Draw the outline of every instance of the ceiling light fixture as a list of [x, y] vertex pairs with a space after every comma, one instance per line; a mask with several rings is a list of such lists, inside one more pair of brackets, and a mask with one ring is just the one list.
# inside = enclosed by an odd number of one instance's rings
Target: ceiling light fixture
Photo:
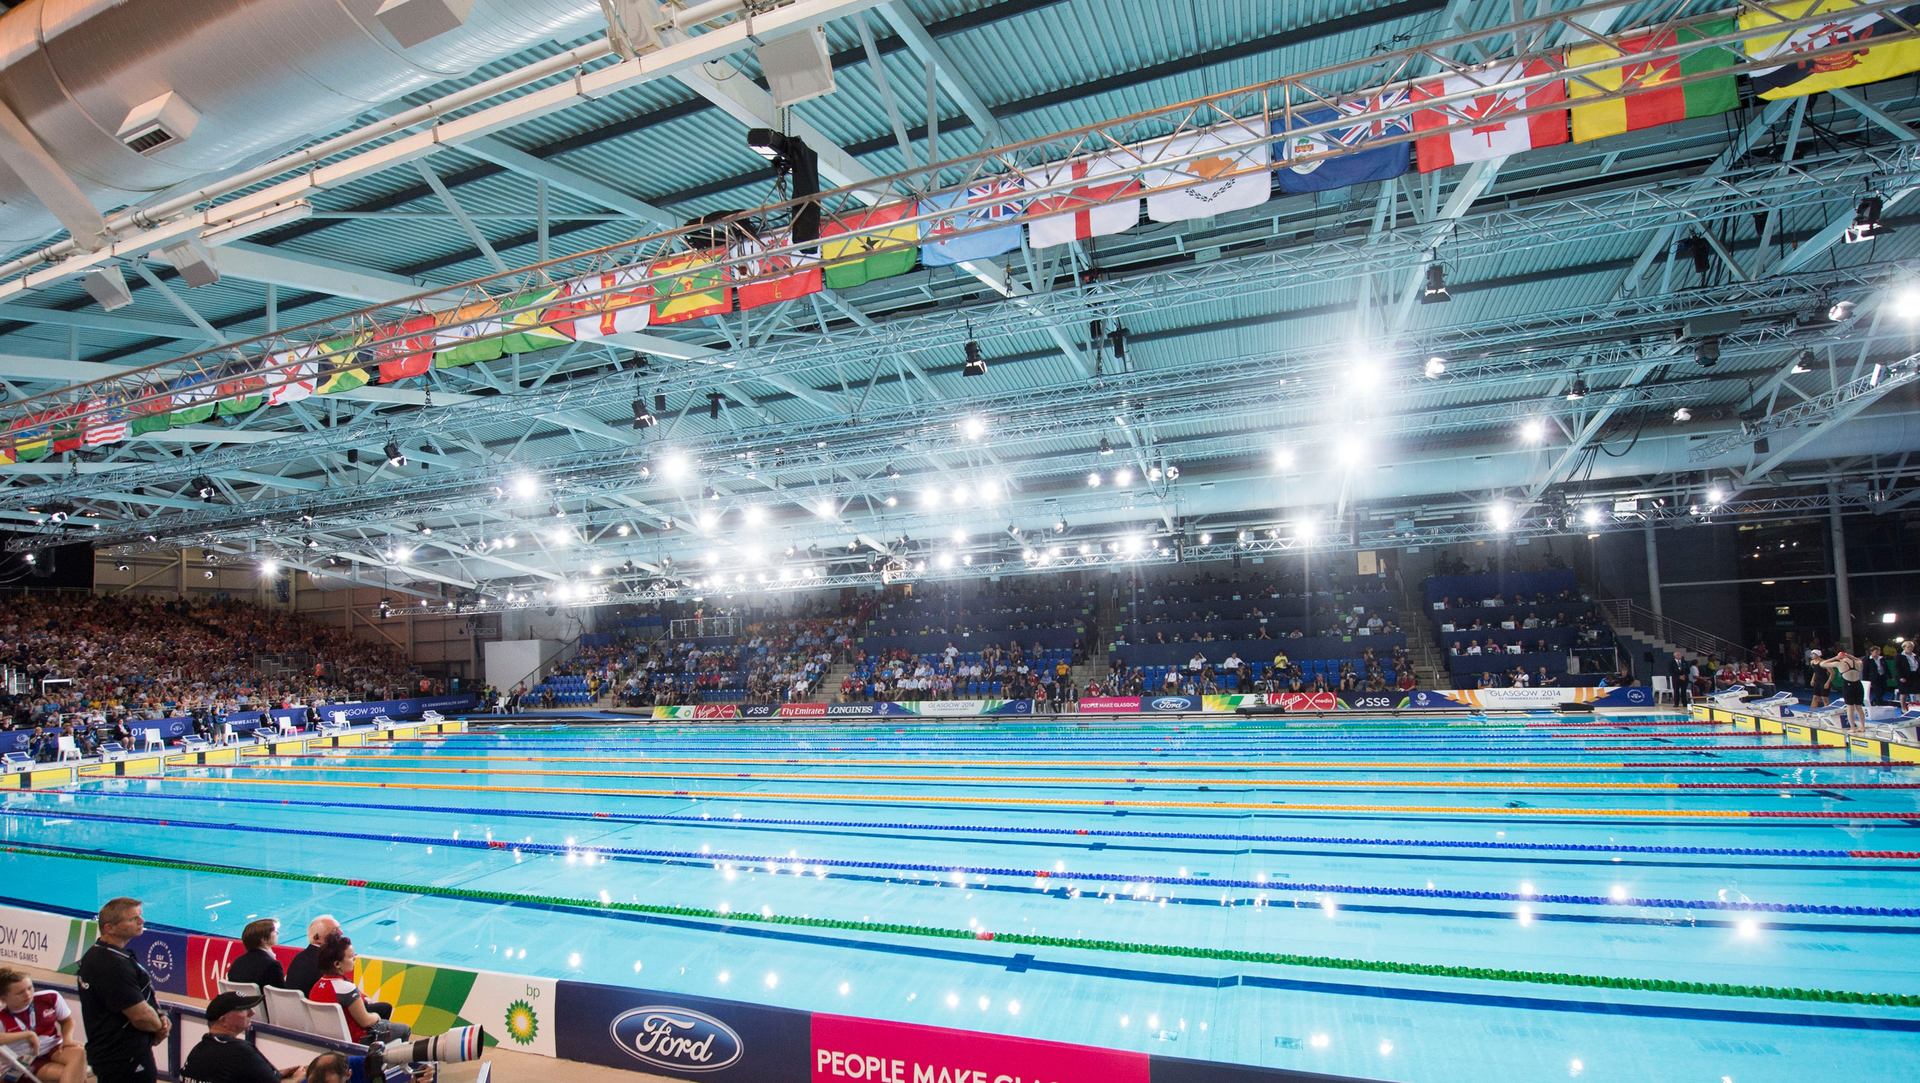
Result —
[[1421, 303], [1426, 304], [1450, 302], [1451, 298], [1446, 282], [1443, 266], [1437, 262], [1430, 262], [1425, 270], [1425, 281], [1422, 292]]

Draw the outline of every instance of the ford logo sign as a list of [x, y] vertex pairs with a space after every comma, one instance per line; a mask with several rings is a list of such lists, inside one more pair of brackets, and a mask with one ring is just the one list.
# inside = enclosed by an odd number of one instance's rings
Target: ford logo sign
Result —
[[637, 1059], [660, 1068], [685, 1072], [708, 1072], [727, 1068], [740, 1060], [744, 1048], [738, 1034], [725, 1024], [703, 1013], [678, 1007], [656, 1005], [633, 1008], [616, 1017], [609, 1026], [612, 1039], [623, 1051]]
[[1151, 705], [1151, 709], [1162, 711], [1175, 711], [1187, 709], [1190, 705], [1186, 697], [1161, 697], [1154, 700]]

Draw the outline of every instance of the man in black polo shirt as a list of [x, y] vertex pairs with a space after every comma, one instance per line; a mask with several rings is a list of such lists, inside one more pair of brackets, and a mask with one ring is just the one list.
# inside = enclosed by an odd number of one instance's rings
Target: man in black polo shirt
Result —
[[88, 1060], [99, 1083], [153, 1083], [157, 1076], [152, 1048], [167, 1038], [171, 1024], [158, 1008], [150, 974], [124, 949], [144, 928], [141, 901], [125, 897], [110, 900], [99, 910], [99, 938], [82, 958], [77, 973]]
[[253, 1010], [262, 1000], [229, 992], [213, 997], [206, 1010], [208, 1032], [188, 1055], [182, 1067], [182, 1077], [188, 1083], [275, 1083], [300, 1077], [303, 1068], [297, 1066], [283, 1070], [274, 1068], [246, 1037], [253, 1020]]

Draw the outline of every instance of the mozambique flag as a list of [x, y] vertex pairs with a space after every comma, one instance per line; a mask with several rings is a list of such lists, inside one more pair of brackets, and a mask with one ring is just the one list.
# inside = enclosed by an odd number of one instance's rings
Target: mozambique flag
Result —
[[[565, 307], [566, 289], [560, 285], [517, 295], [503, 302], [502, 310], [509, 313], [503, 321], [507, 333], [499, 341], [501, 349], [508, 354], [528, 353], [573, 341], [571, 320], [562, 318], [569, 313]], [[542, 325], [549, 320], [555, 321], [551, 326]]]
[[732, 292], [727, 268], [720, 263], [721, 250], [686, 253], [653, 263], [648, 270], [648, 277], [654, 280], [656, 296], [650, 321], [655, 324], [673, 323], [730, 312], [732, 305]]
[[38, 412], [27, 416], [15, 422], [9, 433], [14, 442], [14, 455], [17, 462], [32, 462], [44, 459], [49, 454], [49, 431], [50, 413]]
[[198, 376], [186, 376], [172, 382], [172, 406], [169, 427], [177, 428], [207, 421], [214, 416], [216, 408], [217, 385], [211, 381]]
[[370, 381], [369, 369], [372, 363], [372, 351], [362, 345], [370, 339], [363, 332], [324, 341], [320, 347], [321, 372], [315, 391], [318, 395], [331, 395], [354, 390], [366, 386]]
[[[1816, 93], [1832, 89], [1875, 82], [1920, 70], [1920, 41], [1911, 38], [1879, 46], [1874, 41], [1902, 32], [1900, 23], [1912, 24], [1920, 15], [1920, 4], [1905, 5], [1889, 12], [1858, 13], [1856, 0], [1783, 0], [1740, 14], [1740, 29], [1762, 28], [1785, 19], [1811, 14], [1828, 16], [1823, 20], [1791, 31], [1754, 37], [1742, 43], [1750, 59], [1775, 64], [1747, 72], [1757, 97], [1768, 100]], [[1801, 59], [1806, 53], [1838, 46], [1847, 48], [1819, 57]]]
[[436, 354], [433, 365], [437, 369], [445, 369], [498, 359], [504, 352], [500, 337], [502, 324], [495, 314], [499, 306], [489, 299], [442, 313], [439, 329], [435, 332]]
[[[1633, 62], [1568, 79], [1574, 142], [1583, 142], [1690, 118], [1720, 114], [1739, 105], [1736, 77], [1732, 74], [1704, 78], [1679, 86], [1668, 85], [1677, 79], [1727, 69], [1740, 61], [1733, 49], [1714, 47], [1683, 55]], [[1569, 47], [1566, 59], [1569, 66], [1581, 66], [1734, 32], [1736, 22], [1731, 17], [1682, 28], [1620, 37], [1609, 43]], [[1624, 89], [1630, 92], [1624, 97], [1586, 106], [1580, 101]]]
[[146, 385], [140, 389], [137, 397], [143, 400], [131, 404], [127, 409], [131, 420], [130, 433], [135, 436], [156, 432], [165, 431], [171, 427], [171, 399], [164, 385]]
[[[831, 289], [843, 289], [910, 272], [917, 263], [919, 247], [919, 226], [912, 223], [879, 228], [911, 216], [916, 206], [913, 202], [899, 202], [840, 217], [823, 225], [821, 250], [824, 263], [824, 285]], [[874, 230], [859, 237], [840, 239], [836, 237], [861, 229]]]
[[217, 409], [218, 416], [229, 416], [250, 412], [266, 404], [266, 377], [245, 364], [236, 364], [230, 368], [230, 375], [221, 381], [219, 388], [220, 399]]

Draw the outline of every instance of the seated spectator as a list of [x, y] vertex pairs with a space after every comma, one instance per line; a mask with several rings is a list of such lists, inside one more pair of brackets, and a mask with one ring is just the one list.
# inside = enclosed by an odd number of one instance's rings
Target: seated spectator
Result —
[[307, 927], [308, 943], [285, 968], [285, 987], [304, 993], [312, 988], [321, 975], [318, 966], [318, 957], [320, 946], [328, 937], [340, 935], [343, 929], [332, 915], [323, 914], [313, 919]]
[[274, 919], [258, 919], [244, 926], [241, 940], [246, 952], [230, 964], [226, 977], [229, 981], [254, 984], [263, 987], [288, 988], [286, 975], [273, 949], [277, 944], [278, 921]]
[[343, 1010], [351, 1040], [363, 1044], [370, 1039], [383, 1042], [405, 1040], [411, 1037], [410, 1027], [382, 1017], [372, 1010], [354, 979], [354, 967], [357, 957], [349, 938], [336, 933], [327, 937], [319, 946], [316, 961], [320, 976], [306, 995], [309, 1000], [318, 1003], [338, 1003]]
[[212, 998], [205, 1010], [208, 1030], [188, 1054], [181, 1070], [184, 1079], [198, 1083], [273, 1083], [278, 1080], [295, 1080], [306, 1074], [300, 1065], [278, 1070], [246, 1039], [254, 1018], [254, 1010], [263, 998], [224, 992]]
[[1197, 650], [1189, 660], [1187, 664], [1188, 672], [1197, 673], [1205, 668], [1207, 664], [1204, 654]]
[[84, 1050], [74, 1038], [75, 1024], [70, 1006], [59, 992], [52, 990], [36, 991], [29, 975], [17, 970], [0, 968], [0, 1043], [44, 1083], [84, 1083], [87, 1075], [87, 1064]]

